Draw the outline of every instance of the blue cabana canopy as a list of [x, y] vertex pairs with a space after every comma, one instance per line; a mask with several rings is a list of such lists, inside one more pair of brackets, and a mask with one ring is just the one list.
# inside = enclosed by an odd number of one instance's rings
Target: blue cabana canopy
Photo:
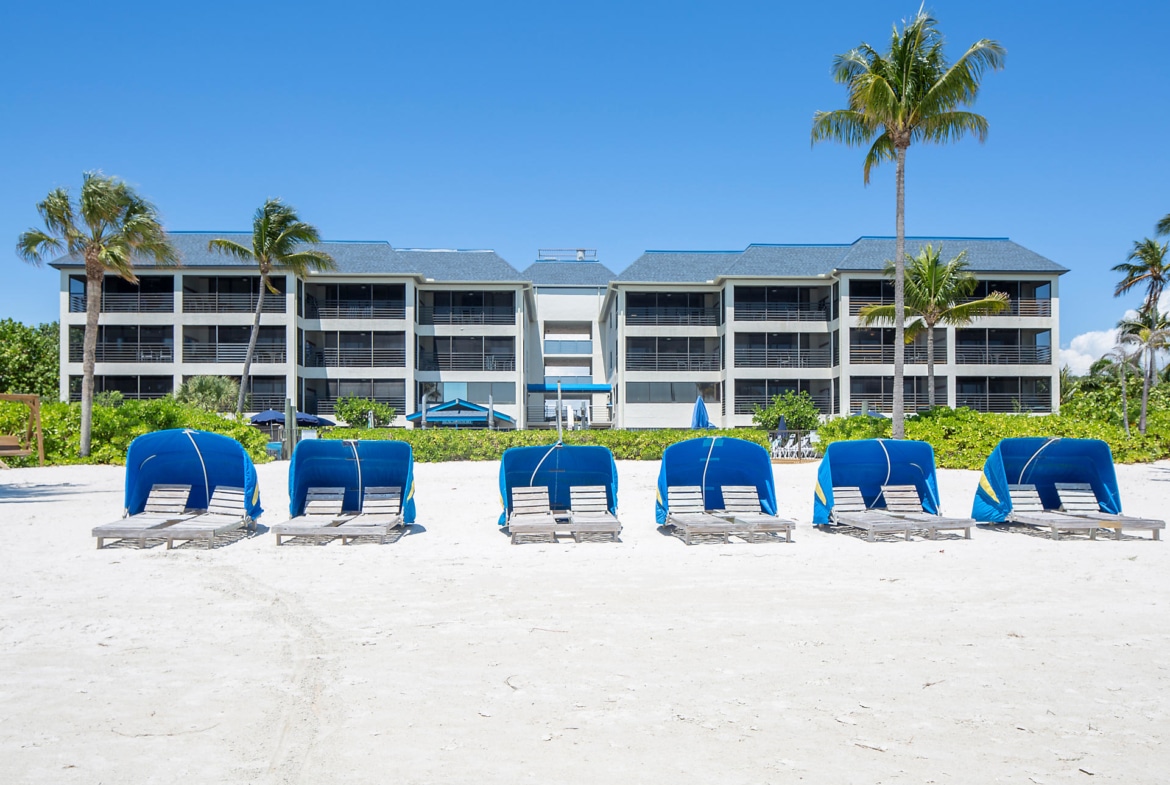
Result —
[[1054, 488], [1055, 483], [1087, 483], [1091, 485], [1104, 512], [1121, 514], [1122, 509], [1112, 454], [1107, 442], [1094, 439], [1027, 437], [1002, 439], [985, 462], [973, 503], [972, 517], [983, 522], [1003, 522], [1012, 508], [1008, 485], [1034, 484], [1045, 507], [1055, 509], [1059, 507], [1059, 498]]
[[343, 509], [347, 511], [359, 511], [365, 487], [376, 486], [394, 486], [403, 488], [403, 518], [406, 523], [414, 523], [415, 515], [412, 448], [408, 443], [394, 440], [339, 440], [318, 439], [301, 441], [294, 450], [289, 469], [289, 515], [295, 517], [303, 513], [308, 488], [317, 487], [342, 487], [346, 489]]
[[764, 511], [773, 515], [777, 511], [771, 459], [768, 451], [756, 443], [729, 437], [703, 437], [678, 442], [665, 449], [661, 463], [656, 502], [656, 520], [659, 525], [666, 523], [668, 507], [668, 486], [702, 486], [706, 509], [723, 509], [722, 485], [755, 486]]
[[225, 435], [186, 429], [172, 429], [148, 433], [134, 439], [127, 450], [124, 504], [128, 515], [142, 512], [151, 489], [155, 484], [190, 484], [191, 489], [188, 505], [196, 509], [205, 509], [209, 498], [220, 485], [245, 489], [245, 509], [253, 521], [262, 514], [256, 470], [250, 456], [239, 442]]
[[498, 522], [503, 527], [512, 508], [511, 488], [544, 485], [549, 488], [551, 506], [555, 509], [570, 509], [570, 487], [575, 486], [605, 486], [609, 511], [616, 516], [618, 483], [617, 469], [612, 453], [608, 448], [599, 446], [567, 445], [559, 442], [550, 446], [515, 447], [507, 449], [503, 454], [500, 466], [499, 484], [501, 503], [504, 508]]
[[859, 487], [868, 507], [885, 508], [885, 500], [879, 497], [883, 485], [915, 485], [925, 511], [934, 514], [939, 512], [939, 501], [933, 449], [927, 442], [907, 440], [868, 439], [835, 442], [828, 445], [818, 471], [814, 495], [813, 524], [829, 524], [829, 514], [834, 504], [833, 489], [834, 485]]

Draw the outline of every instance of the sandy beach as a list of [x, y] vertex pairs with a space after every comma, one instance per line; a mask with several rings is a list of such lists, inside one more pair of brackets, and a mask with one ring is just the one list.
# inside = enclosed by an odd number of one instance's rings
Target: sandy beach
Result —
[[[520, 782], [593, 783], [1165, 782], [1170, 765], [1166, 722], [1170, 713], [1170, 543], [1141, 538], [1051, 541], [1043, 536], [977, 529], [971, 539], [872, 543], [810, 527], [814, 464], [775, 467], [781, 512], [800, 521], [793, 543], [686, 545], [659, 532], [652, 517], [657, 462], [619, 462], [622, 543], [511, 544], [497, 528], [497, 463], [419, 464], [416, 470], [419, 527], [392, 545], [275, 546], [269, 533], [214, 548], [95, 548], [90, 529], [121, 514], [123, 471], [120, 467], [70, 467], [0, 471], [0, 783], [349, 783]], [[1170, 464], [1118, 467], [1127, 513], [1168, 517]], [[268, 527], [287, 518], [287, 462], [258, 467]], [[945, 513], [968, 515], [978, 473], [942, 470], [939, 485]]]

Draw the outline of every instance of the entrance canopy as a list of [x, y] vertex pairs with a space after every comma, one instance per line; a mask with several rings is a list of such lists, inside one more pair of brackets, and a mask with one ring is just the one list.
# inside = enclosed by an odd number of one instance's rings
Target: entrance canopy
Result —
[[148, 433], [134, 439], [127, 450], [124, 505], [128, 515], [142, 512], [151, 489], [156, 484], [190, 484], [191, 490], [188, 505], [195, 509], [206, 509], [209, 498], [219, 486], [243, 488], [246, 512], [254, 520], [262, 514], [256, 471], [250, 456], [239, 442], [225, 435], [186, 429], [172, 429]]
[[1008, 485], [1034, 484], [1045, 507], [1055, 509], [1060, 506], [1054, 483], [1090, 483], [1104, 513], [1120, 514], [1122, 509], [1114, 465], [1110, 448], [1104, 441], [1093, 439], [1026, 437], [1004, 439], [999, 442], [985, 462], [973, 503], [972, 517], [979, 521], [1000, 522], [1005, 521], [1012, 507]]
[[940, 509], [933, 449], [927, 442], [907, 440], [869, 439], [834, 442], [828, 445], [818, 471], [815, 489], [813, 524], [826, 524], [830, 522], [829, 513], [834, 504], [833, 486], [859, 487], [867, 506], [881, 509], [886, 506], [884, 498], [879, 498], [883, 485], [915, 485], [926, 513], [937, 514]]
[[[489, 408], [461, 399], [457, 398], [426, 408], [426, 420], [427, 424], [450, 425], [486, 426], [488, 421]], [[501, 423], [515, 426], [515, 419], [496, 410], [492, 414], [492, 418], [497, 424]], [[409, 422], [420, 422], [422, 418], [422, 412], [416, 412], [405, 417]]]
[[308, 489], [319, 487], [345, 487], [343, 510], [355, 512], [359, 510], [365, 487], [378, 486], [399, 487], [403, 489], [403, 517], [405, 522], [413, 524], [415, 517], [412, 447], [406, 442], [387, 440], [340, 440], [318, 439], [299, 442], [294, 450], [289, 471], [290, 516], [295, 517], [303, 513]]
[[656, 506], [656, 519], [659, 525], [665, 524], [668, 510], [668, 486], [702, 486], [706, 509], [722, 509], [724, 505], [721, 486], [755, 486], [764, 512], [775, 515], [777, 510], [771, 459], [768, 451], [756, 443], [729, 437], [706, 437], [686, 440], [667, 447], [661, 460]]
[[570, 509], [570, 487], [575, 486], [605, 486], [607, 496], [607, 505], [610, 513], [616, 515], [618, 480], [617, 469], [612, 453], [608, 448], [599, 446], [567, 445], [559, 442], [550, 446], [515, 447], [507, 449], [503, 454], [500, 466], [499, 486], [501, 502], [505, 510], [498, 521], [501, 526], [506, 523], [508, 513], [513, 509], [511, 491], [513, 487], [548, 486], [552, 509]]

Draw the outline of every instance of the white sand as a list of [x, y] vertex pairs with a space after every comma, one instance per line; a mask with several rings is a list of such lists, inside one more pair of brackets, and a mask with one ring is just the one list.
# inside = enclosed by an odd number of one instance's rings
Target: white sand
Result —
[[[620, 467], [623, 543], [511, 546], [497, 528], [496, 463], [417, 466], [418, 521], [426, 530], [385, 546], [276, 547], [270, 533], [214, 549], [95, 549], [90, 528], [120, 515], [123, 471], [105, 467], [12, 470], [0, 475], [0, 783], [259, 782], [337, 783], [526, 782], [591, 783], [1166, 782], [1170, 774], [1167, 721], [1170, 710], [1170, 542], [1065, 540], [977, 529], [972, 540], [867, 543], [851, 536], [818, 532], [808, 525], [815, 465], [775, 467], [783, 512], [802, 521], [793, 544], [686, 545], [657, 531], [652, 518], [657, 463], [624, 462]], [[1167, 517], [1170, 464], [1119, 469], [1127, 512]], [[285, 519], [287, 463], [259, 467], [266, 525]], [[946, 513], [967, 514], [978, 474], [942, 471], [940, 483]]]

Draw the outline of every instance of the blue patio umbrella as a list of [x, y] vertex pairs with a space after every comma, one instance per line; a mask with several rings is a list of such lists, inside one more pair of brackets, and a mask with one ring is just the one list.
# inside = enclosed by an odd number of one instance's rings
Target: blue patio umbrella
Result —
[[699, 395], [696, 400], [692, 416], [691, 429], [705, 429], [713, 427], [710, 421], [707, 409], [701, 395]]
[[[277, 410], [270, 409], [259, 413], [250, 418], [250, 422], [255, 425], [285, 424], [285, 413]], [[334, 426], [334, 422], [325, 418], [301, 412], [296, 412], [296, 421], [298, 425], [311, 427]]]

